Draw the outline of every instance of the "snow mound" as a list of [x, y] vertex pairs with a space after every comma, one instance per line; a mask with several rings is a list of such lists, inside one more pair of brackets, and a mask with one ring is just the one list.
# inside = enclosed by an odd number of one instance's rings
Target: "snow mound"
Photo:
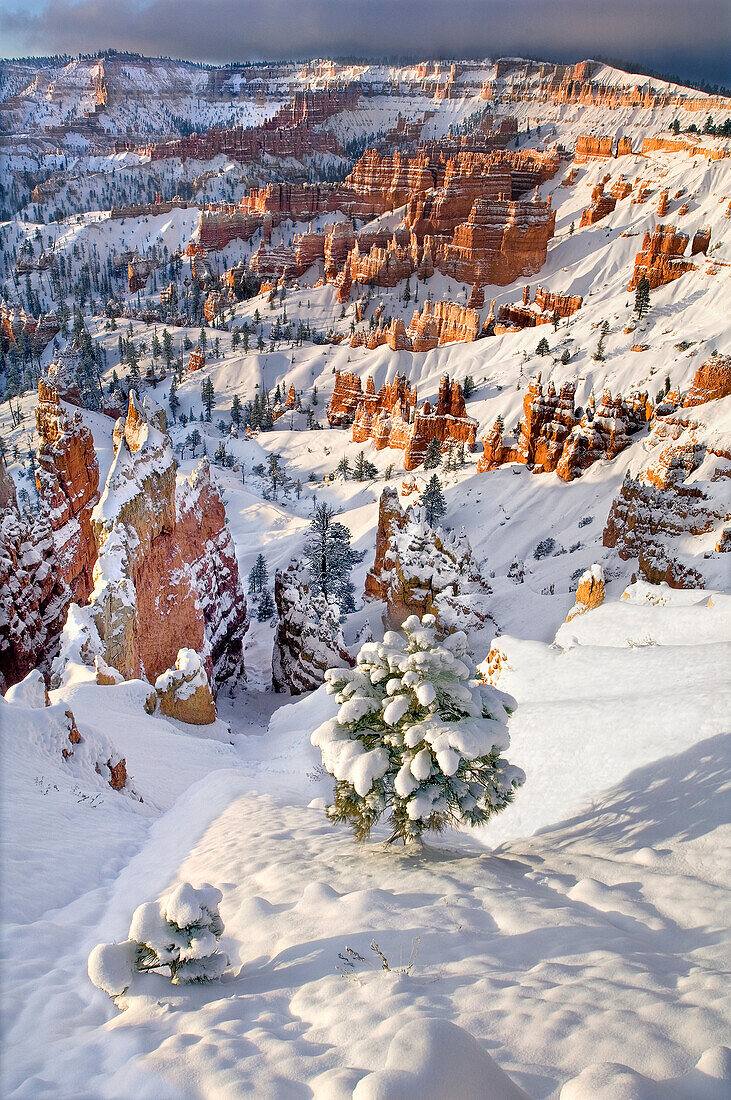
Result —
[[42, 673], [36, 669], [30, 671], [23, 680], [9, 688], [4, 697], [7, 702], [13, 705], [33, 709], [45, 708], [47, 701], [45, 682]]
[[691, 1072], [681, 1077], [662, 1081], [655, 1081], [619, 1063], [603, 1063], [589, 1067], [573, 1080], [567, 1083], [560, 1092], [560, 1100], [726, 1100], [731, 1090], [731, 1050], [723, 1045], [705, 1051]]
[[391, 1040], [384, 1068], [369, 1074], [360, 1081], [353, 1092], [353, 1100], [448, 1100], [458, 1092], [461, 1100], [527, 1100], [527, 1094], [515, 1084], [491, 1057], [467, 1031], [447, 1020], [426, 1018], [414, 1020], [403, 1026]]

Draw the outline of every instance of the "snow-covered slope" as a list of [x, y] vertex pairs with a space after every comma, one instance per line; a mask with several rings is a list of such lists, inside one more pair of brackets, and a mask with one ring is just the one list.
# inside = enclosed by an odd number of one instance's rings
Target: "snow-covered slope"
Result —
[[[632, 1097], [722, 1097], [719, 1055], [706, 1055], [707, 1092], [678, 1083], [704, 1051], [725, 1041], [728, 1023], [721, 974], [728, 832], [724, 807], [728, 768], [728, 597], [712, 592], [701, 601], [666, 589], [661, 606], [646, 601], [634, 586], [626, 600], [611, 599], [559, 630], [556, 647], [503, 640], [508, 658], [504, 679], [517, 699], [511, 756], [529, 775], [513, 806], [479, 837], [448, 835], [411, 857], [374, 841], [361, 848], [321, 811], [328, 790], [308, 735], [334, 704], [321, 692], [246, 726], [248, 696], [230, 711], [233, 745], [210, 739], [142, 711], [142, 684], [100, 688], [89, 682], [53, 695], [54, 707], [71, 706], [89, 744], [108, 730], [126, 760], [144, 804], [108, 790], [96, 803], [79, 799], [66, 763], [41, 758], [19, 719], [8, 724], [20, 770], [3, 769], [4, 840], [16, 851], [31, 828], [37, 865], [31, 898], [27, 864], [5, 861], [5, 1095], [71, 1095], [280, 1096], [308, 1089], [318, 1096], [425, 1095], [422, 1036], [433, 1019], [451, 1021], [474, 1037], [529, 1098], [614, 1098], [628, 1072], [676, 1084], [637, 1087]], [[174, 988], [162, 976], [142, 976], [123, 1000], [122, 1013], [86, 979], [85, 956], [96, 942], [123, 937], [133, 909], [180, 881], [211, 882], [223, 890], [224, 947], [233, 962], [221, 984]], [[444, 1034], [444, 1058], [468, 1039]], [[70, 881], [66, 845], [80, 862]], [[347, 947], [366, 961], [343, 966]], [[389, 964], [387, 972], [369, 945], [374, 939]]]

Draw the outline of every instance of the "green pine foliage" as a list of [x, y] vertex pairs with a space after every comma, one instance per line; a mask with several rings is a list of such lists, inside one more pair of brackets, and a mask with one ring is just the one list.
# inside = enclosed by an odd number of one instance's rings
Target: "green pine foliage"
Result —
[[524, 782], [525, 774], [500, 755], [509, 745], [504, 697], [495, 689], [476, 680], [464, 633], [460, 631], [439, 639], [434, 616], [409, 616], [400, 632], [387, 631], [382, 643], [368, 642], [361, 649], [354, 669], [330, 669], [326, 674], [327, 692], [335, 695], [339, 707], [337, 717], [322, 724], [312, 735], [312, 743], [321, 750], [323, 766], [335, 779], [335, 798], [326, 813], [333, 822], [348, 824], [357, 840], [364, 841], [384, 814], [389, 820], [392, 841], [419, 842], [424, 832], [453, 827], [482, 825], [513, 800], [515, 789]]

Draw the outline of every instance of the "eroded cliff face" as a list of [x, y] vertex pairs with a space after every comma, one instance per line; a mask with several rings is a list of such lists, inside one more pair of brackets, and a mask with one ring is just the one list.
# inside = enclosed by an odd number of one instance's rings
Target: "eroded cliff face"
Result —
[[91, 433], [78, 415], [70, 417], [62, 410], [57, 392], [41, 379], [38, 386], [39, 400], [36, 410], [36, 422], [39, 440], [35, 478], [38, 494], [45, 505], [54, 540], [54, 568], [70, 591], [69, 601], [86, 602], [92, 589], [92, 573], [96, 555], [96, 545], [91, 524], [91, 513], [98, 500], [99, 472]]
[[98, 554], [87, 616], [75, 614], [67, 627], [67, 645], [80, 645], [88, 664], [96, 658], [128, 678], [143, 677], [152, 681], [173, 666], [182, 647], [201, 653], [214, 686], [243, 672], [242, 639], [248, 625], [245, 600], [240, 584], [236, 560], [222, 502], [210, 480], [210, 472], [205, 462], [179, 489], [176, 485], [176, 465], [162, 410], [146, 400], [141, 403], [132, 390], [126, 417], [118, 421], [114, 430], [115, 457], [101, 498], [92, 513], [91, 523]]
[[[731, 426], [726, 402], [714, 398], [713, 372], [704, 364], [695, 375], [692, 405], [656, 418], [641, 458], [629, 470], [611, 508], [603, 534], [604, 545], [615, 549], [623, 560], [637, 559], [639, 577], [654, 584], [666, 582], [673, 587], [702, 587], [722, 582], [729, 568], [723, 555], [731, 551], [731, 518], [729, 486], [731, 482]], [[705, 395], [710, 398], [701, 404], [703, 377], [709, 385]]]
[[628, 290], [634, 290], [643, 277], [647, 278], [651, 289], [655, 289], [679, 278], [684, 274], [695, 269], [695, 265], [682, 258], [687, 247], [689, 238], [686, 234], [676, 231], [673, 226], [660, 224], [650, 233], [646, 233], [643, 242], [642, 249], [637, 253], [633, 275], [628, 285]]
[[[418, 409], [416, 387], [411, 388], [404, 375], [397, 375], [393, 382], [385, 385], [376, 393], [372, 378], [368, 378], [364, 392], [360, 379], [354, 375], [337, 373], [327, 418], [332, 426], [346, 426], [352, 422], [352, 438], [357, 444], [372, 440], [377, 450], [387, 447], [403, 450], [403, 464], [406, 471], [412, 471], [422, 463], [429, 443], [436, 438], [445, 449], [450, 443], [463, 444], [469, 451], [474, 448], [478, 422], [467, 415], [464, 395], [460, 385], [443, 375], [440, 382], [437, 404], [433, 406], [427, 401]], [[407, 339], [402, 321], [395, 331]]]
[[46, 671], [57, 650], [69, 607], [73, 601], [86, 602], [92, 587], [92, 572], [97, 551], [91, 527], [91, 512], [97, 502], [99, 475], [91, 434], [78, 416], [69, 417], [61, 407], [55, 391], [41, 380], [36, 418], [39, 442], [35, 476], [39, 500], [36, 510], [20, 512], [13, 482], [3, 463], [0, 478], [0, 677], [8, 687], [38, 666]]

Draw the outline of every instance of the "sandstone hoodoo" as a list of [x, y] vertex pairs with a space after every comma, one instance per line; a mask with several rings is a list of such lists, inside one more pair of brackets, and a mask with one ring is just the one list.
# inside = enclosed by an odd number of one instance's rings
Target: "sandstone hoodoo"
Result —
[[73, 633], [81, 627], [85, 639], [82, 646], [91, 662], [97, 657], [127, 678], [143, 676], [154, 682], [157, 676], [174, 666], [181, 641], [202, 655], [215, 687], [243, 672], [243, 637], [248, 627], [246, 603], [239, 581], [238, 568], [222, 502], [211, 482], [206, 460], [178, 489], [175, 461], [162, 410], [145, 399], [142, 403], [132, 390], [126, 418], [118, 420], [114, 433], [115, 457], [100, 500], [92, 512], [92, 525], [98, 553], [88, 609], [65, 627], [61, 656], [76, 644]]
[[498, 419], [483, 440], [483, 452], [478, 463], [478, 472], [493, 470], [506, 463], [515, 462], [527, 465], [535, 472], [556, 472], [564, 481], [571, 481], [599, 459], [612, 459], [630, 443], [629, 437], [641, 429], [652, 416], [652, 406], [646, 394], [632, 394], [626, 399], [605, 390], [598, 406], [592, 396], [585, 412], [579, 418], [574, 405], [575, 383], [565, 382], [557, 395], [553, 382], [549, 383], [544, 395], [540, 372], [531, 380], [523, 402], [523, 416], [516, 441], [512, 445], [504, 439], [502, 419]]
[[495, 626], [489, 611], [490, 588], [480, 563], [475, 561], [465, 531], [455, 534], [428, 524], [419, 505], [402, 509], [396, 490], [387, 487], [381, 492], [374, 564], [366, 577], [365, 596], [385, 601], [384, 624], [397, 630], [410, 615], [434, 614], [439, 631], [445, 634], [460, 629], [473, 631]]
[[594, 609], [603, 603], [605, 595], [605, 581], [603, 569], [600, 565], [595, 564], [581, 575], [577, 589], [575, 606], [569, 611], [566, 622], [570, 621], [577, 616]]
[[494, 334], [498, 335], [508, 332], [515, 332], [527, 328], [555, 322], [556, 318], [566, 318], [571, 316], [582, 307], [583, 297], [551, 293], [540, 286], [536, 286], [535, 301], [531, 303], [530, 288], [526, 286], [523, 292], [522, 302], [518, 304], [508, 304], [500, 306], [494, 328]]
[[161, 714], [184, 722], [197, 725], [205, 725], [214, 722], [216, 718], [216, 709], [203, 662], [199, 654], [194, 649], [181, 649], [176, 658], [174, 669], [168, 670], [156, 678], [155, 687], [158, 696]]
[[646, 444], [646, 455], [638, 457], [627, 472], [621, 488], [612, 505], [603, 533], [604, 546], [615, 549], [622, 560], [636, 560], [639, 576], [652, 584], [666, 583], [677, 588], [701, 588], [719, 581], [728, 571], [725, 555], [731, 551], [731, 540], [728, 533], [731, 516], [727, 484], [731, 446], [727, 433], [716, 431], [709, 436], [706, 418], [714, 419], [716, 399], [711, 397], [709, 402], [656, 417]]
[[652, 233], [645, 233], [642, 248], [636, 255], [633, 275], [628, 285], [628, 290], [634, 290], [643, 277], [647, 278], [651, 289], [655, 289], [679, 278], [684, 274], [695, 269], [695, 265], [682, 258], [688, 244], [688, 236], [675, 230], [671, 225], [658, 225]]
[[386, 384], [376, 393], [372, 378], [368, 378], [364, 392], [359, 378], [352, 374], [337, 374], [327, 417], [332, 426], [345, 426], [352, 423], [352, 440], [358, 444], [372, 439], [377, 450], [389, 447], [403, 450], [403, 465], [410, 472], [422, 463], [429, 443], [436, 438], [444, 448], [451, 443], [463, 444], [469, 451], [474, 449], [478, 422], [467, 415], [462, 387], [445, 375], [440, 381], [436, 407], [427, 400], [418, 410], [416, 388], [411, 389], [405, 375], [397, 375], [392, 383]]

